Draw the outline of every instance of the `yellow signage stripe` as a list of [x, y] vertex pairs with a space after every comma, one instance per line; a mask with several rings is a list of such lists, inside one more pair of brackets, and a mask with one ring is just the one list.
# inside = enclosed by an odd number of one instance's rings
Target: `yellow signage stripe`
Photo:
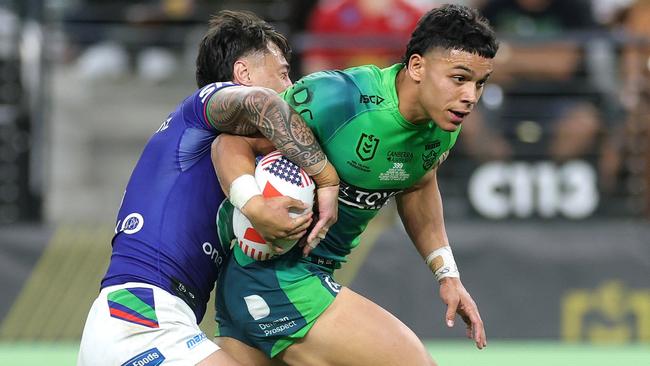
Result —
[[29, 278], [0, 327], [0, 339], [11, 340], [48, 340], [79, 339], [86, 316], [92, 302], [98, 293], [99, 283], [106, 269], [110, 254], [110, 240], [113, 228], [105, 226], [62, 225], [58, 227], [34, 268]]

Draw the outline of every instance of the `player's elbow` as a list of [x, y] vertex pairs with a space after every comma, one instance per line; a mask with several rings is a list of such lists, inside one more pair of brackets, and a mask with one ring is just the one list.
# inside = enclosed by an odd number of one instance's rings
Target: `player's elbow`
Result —
[[219, 134], [213, 141], [211, 145], [211, 156], [214, 157], [216, 153], [217, 154], [218, 154], [223, 145], [223, 138], [228, 135], [226, 134]]
[[229, 151], [233, 149], [232, 147], [236, 142], [238, 136], [222, 133], [216, 137], [213, 141], [211, 145], [211, 158], [214, 164], [216, 163], [225, 157], [229, 155]]

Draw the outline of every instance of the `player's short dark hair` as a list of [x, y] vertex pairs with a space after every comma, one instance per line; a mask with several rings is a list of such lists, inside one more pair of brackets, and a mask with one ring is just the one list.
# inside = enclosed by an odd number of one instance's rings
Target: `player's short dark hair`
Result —
[[422, 16], [411, 36], [402, 62], [408, 65], [409, 58], [414, 54], [422, 55], [435, 48], [451, 49], [460, 50], [479, 55], [486, 58], [494, 58], [498, 49], [498, 44], [495, 33], [486, 19], [475, 9], [460, 5], [445, 4], [428, 12]]
[[250, 12], [246, 11], [231, 11], [225, 10], [219, 12], [210, 19], [208, 30], [201, 41], [196, 62], [196, 80], [199, 88], [213, 82], [224, 81], [229, 81], [233, 79], [233, 65], [239, 58], [255, 52], [266, 52], [269, 41], [277, 46], [288, 61], [291, 51], [289, 44], [285, 36], [276, 31], [271, 25]]

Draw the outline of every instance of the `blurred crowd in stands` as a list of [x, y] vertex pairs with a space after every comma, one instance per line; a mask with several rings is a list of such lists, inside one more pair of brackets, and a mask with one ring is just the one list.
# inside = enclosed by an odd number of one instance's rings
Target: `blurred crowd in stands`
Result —
[[[496, 70], [476, 111], [464, 125], [463, 137], [457, 150], [476, 165], [492, 161], [550, 161], [559, 165], [578, 159], [594, 166], [599, 191], [618, 197], [617, 192], [632, 196], [639, 212], [650, 213], [650, 20], [650, 0], [466, 0], [455, 2], [476, 7], [487, 17], [499, 35], [501, 47], [496, 60]], [[133, 75], [152, 82], [164, 82], [181, 67], [191, 67], [197, 41], [211, 13], [222, 8], [253, 10], [290, 37], [294, 49], [292, 68], [293, 79], [314, 71], [372, 63], [382, 67], [399, 62], [410, 34], [420, 16], [429, 9], [444, 2], [428, 0], [162, 0], [138, 1], [116, 0], [56, 0], [57, 19], [44, 19], [59, 23], [69, 46], [63, 58], [89, 79]]]

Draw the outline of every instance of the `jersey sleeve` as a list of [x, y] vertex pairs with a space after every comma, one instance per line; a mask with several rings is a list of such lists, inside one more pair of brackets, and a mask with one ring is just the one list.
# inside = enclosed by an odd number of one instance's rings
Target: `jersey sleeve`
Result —
[[188, 127], [211, 130], [217, 130], [213, 123], [208, 116], [207, 110], [216, 92], [226, 87], [234, 86], [238, 84], [223, 82], [213, 83], [207, 85], [202, 88], [197, 90], [183, 102], [183, 108], [184, 120]]
[[298, 81], [295, 85], [284, 91], [281, 96], [287, 103], [298, 112], [322, 143], [327, 143], [328, 139], [332, 137], [339, 128], [349, 122], [358, 112], [359, 89], [352, 78], [343, 72], [339, 71], [325, 71], [315, 73], [307, 76]]

